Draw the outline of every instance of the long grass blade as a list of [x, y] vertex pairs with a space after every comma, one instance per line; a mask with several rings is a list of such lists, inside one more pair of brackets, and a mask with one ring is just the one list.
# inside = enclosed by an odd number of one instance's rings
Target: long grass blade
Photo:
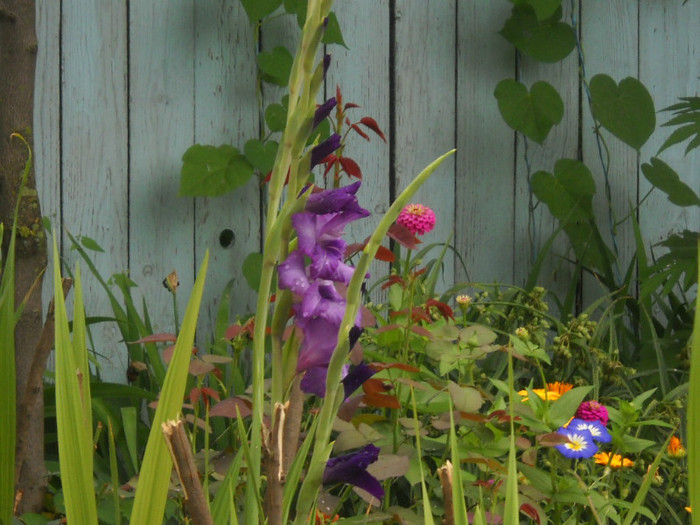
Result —
[[[696, 525], [700, 523], [700, 407], [700, 293], [697, 295], [693, 330], [691, 344], [691, 362], [688, 397], [689, 396], [687, 417], [688, 423], [687, 437], [688, 445], [688, 471], [690, 504], [695, 511], [692, 515], [692, 523]], [[700, 275], [700, 239], [698, 245], [698, 275]]]
[[512, 354], [509, 350], [508, 355], [508, 375], [510, 418], [509, 452], [507, 464], [506, 496], [504, 514], [504, 525], [517, 525], [519, 522], [519, 501], [517, 481], [518, 477], [517, 471], [514, 422], [514, 406], [516, 395], [514, 388], [514, 374], [512, 358]]
[[112, 491], [114, 510], [114, 525], [121, 525], [120, 499], [119, 494], [119, 486], [118, 467], [116, 447], [114, 435], [114, 430], [110, 419], [108, 427], [109, 454], [111, 479], [112, 485]]
[[461, 459], [457, 441], [452, 404], [450, 399], [450, 444], [453, 469], [452, 474], [452, 494], [454, 525], [467, 525], [469, 524], [463, 489], [461, 474]]
[[55, 316], [56, 384], [56, 415], [58, 435], [59, 463], [68, 523], [91, 525], [97, 523], [97, 515], [93, 474], [92, 413], [89, 384], [90, 380], [85, 339], [85, 322], [82, 307], [82, 289], [79, 267], [75, 269], [74, 336], [71, 340], [60, 272], [60, 263], [55, 235], [53, 239]]
[[166, 420], [177, 419], [184, 398], [189, 366], [209, 258], [207, 250], [189, 300], [183, 322], [166, 375], [149, 436], [138, 482], [130, 525], [150, 525], [162, 522], [165, 508], [172, 467], [172, 459], [162, 434], [161, 426]]

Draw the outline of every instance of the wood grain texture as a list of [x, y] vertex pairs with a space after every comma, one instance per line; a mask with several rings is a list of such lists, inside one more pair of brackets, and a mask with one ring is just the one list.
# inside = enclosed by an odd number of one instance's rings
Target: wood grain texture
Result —
[[[639, 169], [637, 152], [606, 131], [601, 129], [603, 140], [600, 151], [596, 140], [589, 102], [583, 92], [582, 97], [582, 160], [590, 169], [593, 174], [597, 191], [594, 201], [594, 212], [603, 240], [614, 252], [616, 247], [620, 267], [615, 278], [622, 279], [635, 254], [634, 224], [631, 216], [636, 216], [634, 208], [638, 198], [639, 178]], [[597, 74], [602, 73], [612, 76], [618, 84], [624, 77], [638, 77], [638, 7], [636, 3], [620, 0], [610, 2], [582, 4], [580, 21], [581, 39], [584, 52], [587, 81]], [[583, 281], [583, 302], [588, 304], [609, 291], [602, 288], [596, 280], [586, 274]], [[607, 161], [606, 148], [609, 153], [608, 179], [610, 186], [610, 202], [606, 197], [604, 167]]]
[[[528, 201], [529, 197], [528, 174], [526, 158], [530, 161], [530, 176], [541, 169], [553, 173], [556, 161], [565, 158], [577, 159], [578, 154], [578, 113], [579, 89], [577, 75], [577, 56], [575, 51], [561, 61], [553, 64], [537, 62], [526, 56], [521, 57], [519, 64], [519, 80], [530, 89], [535, 82], [542, 80], [549, 82], [560, 94], [565, 108], [562, 121], [553, 127], [541, 146], [531, 141], [526, 141], [519, 135], [517, 142], [515, 192], [515, 237], [513, 268], [515, 285], [522, 285], [527, 280], [532, 262], [558, 225], [545, 205], [540, 203], [534, 213], [534, 229], [528, 226]], [[573, 259], [568, 241], [562, 232], [554, 244], [548, 262], [543, 266], [537, 283], [561, 297], [570, 287], [574, 267], [565, 258]], [[565, 10], [564, 17], [569, 20], [568, 5], [564, 3]]]
[[[60, 86], [60, 31], [61, 25], [60, 2], [37, 2], [36, 7], [36, 28], [38, 43], [34, 101], [34, 138], [35, 144], [34, 157], [37, 191], [43, 215], [51, 220], [52, 225], [59, 233], [62, 224], [61, 207], [61, 182], [60, 113], [61, 109]], [[51, 278], [44, 278], [42, 288], [43, 313], [45, 317], [53, 295], [53, 283]], [[46, 275], [52, 275], [53, 262], [49, 256]]]
[[455, 212], [456, 248], [466, 264], [466, 272], [459, 262], [455, 261], [455, 281], [508, 282], [513, 281], [514, 219], [513, 185], [514, 149], [514, 133], [502, 120], [493, 91], [500, 80], [513, 77], [515, 58], [513, 47], [497, 33], [509, 15], [511, 7], [506, 2], [494, 3], [471, 2], [458, 4], [457, 79], [457, 143]]
[[130, 168], [129, 173], [129, 253], [130, 276], [138, 285], [135, 295], [144, 297], [154, 325], [154, 333], [175, 331], [170, 293], [161, 282], [173, 270], [177, 271], [180, 283], [178, 294], [182, 315], [194, 281], [193, 199], [177, 197], [182, 154], [193, 141], [194, 129], [194, 0], [177, 0], [165, 2], [138, 2], [131, 5], [129, 11], [129, 57]]
[[[195, 142], [201, 144], [230, 144], [242, 151], [246, 141], [259, 136], [259, 116], [255, 88], [255, 51], [257, 47], [252, 27], [239, 1], [198, 0], [195, 4], [196, 14], [195, 59]], [[212, 334], [207, 328], [213, 324], [218, 308], [221, 292], [228, 281], [234, 279], [231, 315], [241, 315], [254, 311], [256, 296], [246, 283], [241, 271], [244, 260], [248, 253], [260, 250], [260, 186], [257, 178], [253, 177], [246, 185], [235, 190], [232, 194], [214, 198], [196, 198], [195, 203], [195, 252], [197, 264], [202, 260], [206, 249], [210, 250], [210, 268], [200, 314], [200, 331], [208, 337]], [[218, 238], [225, 228], [233, 231], [234, 241], [229, 247], [222, 247]]]
[[[700, 95], [700, 34], [698, 30], [700, 18], [700, 4], [691, 1], [684, 5], [661, 3], [650, 0], [641, 0], [640, 5], [639, 52], [641, 58], [638, 76], [652, 94], [657, 111], [676, 103], [679, 97]], [[640, 225], [648, 243], [654, 244], [666, 238], [670, 234], [687, 228], [696, 231], [700, 230], [700, 208], [681, 208], [670, 203], [665, 195], [656, 189], [640, 207]], [[660, 155], [661, 159], [675, 169], [683, 181], [691, 187], [696, 193], [700, 192], [700, 150], [696, 149], [684, 157], [686, 143], [666, 150]], [[675, 128], [658, 128], [641, 151], [641, 162], [647, 162]], [[649, 191], [650, 185], [642, 175], [640, 179], [640, 199]], [[657, 113], [657, 127], [671, 119], [671, 113]]]
[[[395, 14], [395, 100], [395, 183], [397, 194], [426, 166], [436, 158], [455, 147], [455, 75], [456, 45], [455, 0], [428, 2], [422, 0], [397, 0]], [[437, 222], [434, 230], [423, 237], [423, 243], [445, 243], [454, 232], [455, 186], [455, 157], [449, 157], [411, 200], [430, 206], [436, 211]], [[449, 252], [444, 261], [444, 273], [438, 288], [443, 290], [454, 281], [454, 259]], [[427, 255], [426, 261], [437, 256], [439, 252], [436, 250]]]
[[[365, 116], [373, 117], [388, 139], [391, 122], [390, 107], [390, 36], [388, 32], [390, 12], [388, 0], [373, 2], [338, 2], [335, 9], [348, 49], [336, 45], [328, 46], [327, 51], [332, 55], [332, 63], [326, 79], [326, 97], [335, 96], [336, 85], [341, 87], [344, 101], [359, 104], [360, 108], [348, 110], [348, 116], [353, 123]], [[345, 154], [357, 162], [363, 173], [362, 185], [357, 194], [362, 206], [370, 211], [371, 216], [351, 224], [347, 229], [346, 239], [348, 243], [361, 242], [371, 234], [390, 205], [390, 146], [366, 128], [371, 141], [366, 141], [354, 132], [349, 134]], [[370, 284], [387, 275], [389, 268], [387, 263], [375, 262], [370, 267]], [[384, 295], [378, 289], [372, 300], [380, 301]], [[343, 184], [355, 181], [344, 178]]]
[[[128, 269], [128, 157], [127, 72], [127, 3], [119, 0], [96, 0], [89, 2], [67, 2], [62, 5], [62, 130], [62, 217], [64, 226], [75, 235], [85, 235], [98, 241], [106, 253], [93, 254], [96, 267], [104, 278]], [[101, 357], [103, 379], [123, 382], [127, 356], [116, 325], [108, 323], [91, 327], [95, 350]], [[90, 315], [110, 315], [111, 311], [105, 293], [87, 271], [83, 271], [85, 306]], [[70, 266], [74, 266], [77, 257], [67, 249], [69, 240], [63, 236], [63, 254]]]

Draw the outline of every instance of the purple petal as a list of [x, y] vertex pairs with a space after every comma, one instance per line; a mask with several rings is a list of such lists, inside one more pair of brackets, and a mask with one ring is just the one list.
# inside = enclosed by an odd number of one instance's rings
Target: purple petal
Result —
[[297, 319], [297, 323], [302, 330], [304, 337], [301, 346], [297, 366], [297, 371], [302, 371], [313, 367], [322, 366], [327, 366], [329, 362], [338, 340], [338, 324], [332, 323], [321, 317], [318, 317], [307, 320], [301, 319]]
[[341, 324], [346, 308], [346, 302], [343, 296], [339, 294], [334, 285], [333, 281], [327, 280], [317, 280], [310, 285], [308, 290], [304, 293], [298, 313], [302, 318], [306, 318], [321, 317], [332, 323], [337, 327]]
[[[330, 66], [331, 62], [331, 55], [329, 54], [325, 54], [323, 58], [323, 78], [325, 79], [326, 74]], [[327, 24], [327, 17], [325, 23]]]
[[337, 103], [335, 97], [332, 97], [318, 107], [315, 111], [313, 122], [312, 129], [314, 129], [324, 120], [328, 117], [331, 112], [335, 107]]
[[384, 497], [384, 491], [380, 483], [366, 471], [367, 467], [378, 459], [379, 449], [375, 446], [370, 444], [355, 452], [329, 459], [324, 472], [323, 479], [323, 484], [338, 483], [349, 483], [366, 491], [376, 498], [380, 500]]
[[313, 213], [320, 214], [333, 213], [343, 211], [367, 211], [360, 207], [355, 195], [361, 184], [361, 180], [343, 187], [325, 190], [312, 194], [309, 198], [306, 205], [306, 210]]
[[325, 397], [327, 372], [327, 367], [313, 367], [306, 370], [300, 383], [300, 387], [303, 392], [316, 395], [321, 398]]
[[310, 285], [306, 270], [304, 263], [304, 256], [301, 251], [296, 250], [288, 255], [286, 260], [278, 265], [279, 283], [280, 288], [285, 289], [289, 289], [296, 294], [303, 295], [308, 289]]
[[311, 151], [311, 163], [310, 167], [312, 168], [319, 164], [324, 158], [339, 148], [341, 143], [341, 136], [338, 134], [333, 134], [323, 142], [314, 147]]
[[361, 363], [349, 372], [342, 381], [344, 388], [344, 398], [347, 399], [353, 393], [368, 379], [376, 373], [371, 367], [364, 363]]

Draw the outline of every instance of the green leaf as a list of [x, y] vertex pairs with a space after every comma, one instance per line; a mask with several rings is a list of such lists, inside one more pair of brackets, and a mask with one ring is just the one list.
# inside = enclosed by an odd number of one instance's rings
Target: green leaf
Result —
[[656, 157], [652, 157], [649, 163], [642, 164], [642, 171], [647, 180], [658, 189], [667, 194], [670, 201], [675, 204], [683, 207], [700, 205], [700, 199], [690, 187], [680, 180], [679, 175], [668, 165]]
[[587, 220], [593, 217], [592, 204], [592, 198], [596, 190], [592, 174], [588, 168], [582, 162], [572, 159], [561, 159], [555, 163], [554, 175], [540, 170], [532, 176], [532, 185], [535, 195], [548, 206], [552, 215], [566, 223], [574, 223]]
[[328, 20], [322, 39], [322, 43], [327, 44], [337, 44], [347, 48], [343, 38], [341, 29], [336, 16], [334, 12], [329, 12]]
[[296, 15], [297, 19], [298, 27], [303, 28], [305, 22], [307, 7], [307, 0], [284, 0], [284, 7], [285, 11], [289, 14]]
[[81, 236], [80, 241], [86, 249], [98, 252], [104, 252], [101, 246], [93, 239], [86, 236]]
[[451, 381], [448, 385], [448, 390], [452, 399], [455, 409], [462, 412], [473, 413], [477, 412], [481, 407], [484, 401], [483, 398], [477, 389], [467, 386], [461, 386]]
[[654, 104], [651, 96], [645, 86], [638, 80], [632, 77], [628, 77], [619, 82], [619, 87], [610, 76], [599, 74], [591, 78], [590, 87], [592, 102], [592, 110], [596, 119], [610, 132], [625, 143], [638, 150], [648, 139], [654, 130], [656, 123]]
[[559, 427], [567, 423], [570, 418], [573, 417], [580, 404], [592, 389], [592, 386], [584, 386], [574, 388], [566, 392], [558, 399], [551, 404], [550, 411], [551, 422], [555, 427]]
[[258, 291], [260, 285], [263, 257], [262, 253], [256, 252], [251, 252], [245, 259], [242, 266], [242, 272], [248, 284], [254, 291]]
[[246, 183], [253, 173], [253, 167], [235, 147], [228, 145], [223, 145], [218, 147], [195, 144], [188, 149], [183, 156], [183, 166], [181, 171], [180, 196], [217, 196], [225, 194]]
[[270, 131], [275, 132], [283, 131], [286, 125], [287, 113], [287, 108], [280, 104], [274, 103], [268, 106], [265, 111], [265, 121]]
[[172, 459], [162, 434], [162, 424], [169, 420], [175, 420], [180, 416], [185, 390], [199, 312], [209, 258], [209, 252], [207, 251], [194, 284], [171, 360], [169, 364], [157, 408], [152, 423], [139, 477], [131, 518], [130, 525], [148, 525], [162, 522], [165, 509], [172, 467]]
[[538, 20], [544, 20], [554, 15], [561, 6], [562, 0], [510, 0], [517, 5], [529, 5], [534, 11]]
[[512, 128], [522, 133], [536, 142], [541, 144], [547, 136], [551, 128], [560, 122], [563, 116], [564, 108], [563, 102], [556, 89], [546, 82], [540, 81], [534, 83], [529, 93], [524, 84], [511, 79], [503, 79], [496, 87], [494, 94], [498, 102], [499, 110], [505, 122]]
[[244, 150], [246, 157], [251, 164], [263, 174], [266, 174], [271, 171], [274, 163], [278, 148], [278, 143], [274, 141], [268, 141], [264, 143], [261, 141], [256, 139], [252, 139], [247, 141], [244, 147]]
[[293, 61], [293, 57], [287, 48], [281, 46], [277, 46], [270, 52], [263, 52], [258, 55], [258, 65], [262, 73], [263, 79], [267, 82], [275, 84], [283, 87], [287, 85], [292, 67]]
[[261, 19], [275, 11], [282, 3], [282, 0], [240, 0], [252, 24], [255, 24]]
[[[551, 17], [544, 20], [539, 20], [535, 10], [529, 5], [521, 4], [513, 7], [511, 16], [505, 23], [500, 33], [507, 40], [521, 51], [535, 59], [544, 62], [557, 62], [569, 55], [576, 45], [576, 37], [573, 28], [560, 20], [562, 13], [560, 8], [556, 9]], [[546, 10], [546, 5], [537, 9], [541, 14]]]

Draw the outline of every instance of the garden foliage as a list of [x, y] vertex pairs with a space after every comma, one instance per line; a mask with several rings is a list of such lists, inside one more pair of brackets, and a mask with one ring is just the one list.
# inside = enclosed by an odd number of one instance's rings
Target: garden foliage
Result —
[[[580, 159], [564, 158], [528, 176], [533, 200], [544, 203], [560, 226], [540, 250], [526, 285], [459, 283], [441, 292], [436, 286], [450, 241], [421, 245], [440, 217], [425, 203], [411, 203], [412, 195], [452, 152], [439, 156], [397, 197], [370, 238], [354, 243], [345, 238], [345, 226], [370, 214], [355, 195], [364, 175], [349, 153], [352, 136], [387, 140], [380, 125], [368, 114], [354, 121], [358, 105], [344, 100], [340, 86], [328, 100], [317, 100], [331, 61], [321, 44], [345, 45], [330, 0], [240, 0], [256, 30], [281, 11], [297, 18], [302, 31], [296, 53], [280, 46], [258, 54], [258, 82], [289, 87], [286, 96], [262, 109], [266, 129], [243, 145], [194, 145], [183, 154], [180, 193], [187, 196], [223, 196], [253, 179], [266, 191], [264, 250], [250, 256], [241, 270], [258, 294], [257, 310], [244, 318], [229, 320], [232, 285], [225, 287], [214, 331], [195, 349], [195, 331], [208, 261], [205, 257], [180, 326], [176, 273], [163, 281], [173, 298], [174, 333], [153, 333], [146, 303], [136, 305], [131, 293], [136, 284], [125, 275], [99, 276], [92, 261], [102, 251], [94, 239], [70, 236], [73, 246], [107, 293], [129, 356], [128, 385], [102, 383], [90, 343], [90, 325], [106, 319], [86, 316], [82, 306], [79, 268], [75, 272], [76, 287], [72, 325], [68, 320], [56, 263], [56, 387], [47, 387], [47, 416], [57, 429], [46, 436], [52, 480], [46, 511], [75, 523], [184, 523], [189, 499], [160, 427], [169, 420], [184, 419], [207, 501], [205, 511], [214, 523], [519, 523], [687, 523], [688, 487], [697, 487], [697, 381], [688, 385], [689, 374], [697, 375], [700, 328], [697, 311], [698, 233], [689, 231], [673, 234], [651, 252], [631, 211], [637, 245], [634, 260], [621, 269], [613, 232], [602, 232], [592, 206], [597, 189], [592, 170], [607, 172], [608, 159], [601, 155], [601, 166], [586, 166]], [[542, 62], [557, 62], [577, 50], [581, 59], [580, 80], [595, 122], [595, 139], [604, 146], [609, 134], [638, 151], [656, 129], [656, 112], [650, 92], [635, 78], [616, 80], [603, 73], [587, 79], [575, 23], [563, 20], [562, 1], [517, 0], [500, 34], [520, 52]], [[526, 87], [518, 78], [499, 81], [493, 95], [505, 122], [523, 138], [543, 145], [567, 109], [555, 88], [543, 80]], [[687, 151], [700, 146], [699, 101], [691, 96], [670, 107], [672, 134], [640, 171], [676, 206], [700, 206], [700, 198], [659, 155], [688, 139]], [[565, 235], [573, 252], [576, 278], [563, 298], [538, 286], [540, 268], [559, 234]], [[11, 246], [1, 282], [0, 324], [11, 332], [14, 318]], [[584, 274], [596, 277], [604, 292], [590, 305], [575, 304]], [[11, 475], [0, 473], [0, 522], [9, 522], [12, 512]], [[368, 276], [369, 264], [375, 258], [392, 264], [388, 275]], [[9, 384], [13, 353], [3, 347], [1, 372]], [[15, 444], [3, 431], [0, 453], [9, 458]], [[0, 414], [12, 422], [14, 402], [3, 400]], [[50, 518], [27, 514], [24, 523], [46, 523]], [[381, 304], [368, 299], [376, 288], [383, 290]]]

